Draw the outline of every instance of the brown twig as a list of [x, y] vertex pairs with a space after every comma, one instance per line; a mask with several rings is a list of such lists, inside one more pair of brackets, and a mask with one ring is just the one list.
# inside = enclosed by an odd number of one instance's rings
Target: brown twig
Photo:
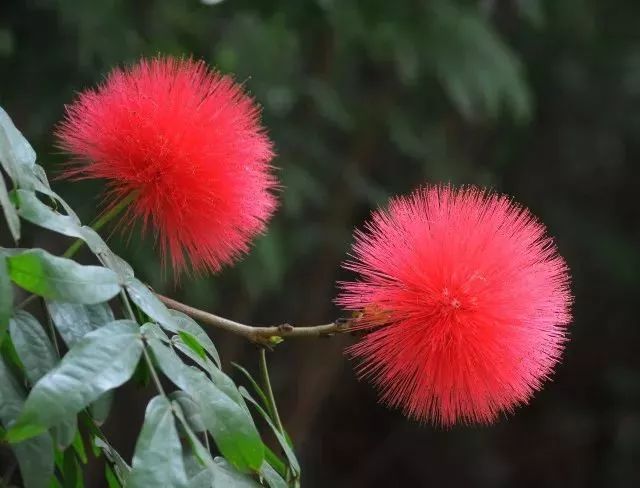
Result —
[[282, 324], [277, 326], [263, 327], [255, 327], [239, 323], [187, 305], [165, 296], [156, 294], [159, 299], [170, 308], [180, 311], [205, 324], [225, 330], [242, 336], [255, 343], [268, 346], [277, 343], [273, 339], [282, 338], [307, 337], [326, 337], [341, 333], [349, 332], [353, 323], [353, 319], [339, 319], [332, 323], [314, 326], [295, 327], [289, 324]]

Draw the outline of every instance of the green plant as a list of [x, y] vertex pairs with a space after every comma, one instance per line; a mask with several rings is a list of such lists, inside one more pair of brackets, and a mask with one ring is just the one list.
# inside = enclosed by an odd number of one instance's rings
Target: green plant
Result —
[[[268, 375], [265, 349], [281, 341], [283, 336], [330, 334], [348, 329], [344, 322], [313, 328], [295, 329], [288, 325], [270, 328], [253, 328], [202, 312], [156, 294], [136, 278], [132, 267], [111, 251], [93, 227], [84, 226], [64, 200], [52, 190], [31, 146], [15, 127], [5, 112], [0, 109], [0, 159], [10, 185], [0, 176], [0, 202], [13, 239], [18, 242], [24, 221], [76, 240], [61, 258], [43, 249], [0, 248], [0, 418], [3, 441], [11, 445], [25, 487], [82, 486], [82, 471], [90, 456], [105, 457], [105, 476], [110, 487], [183, 486], [245, 487], [262, 485], [276, 488], [299, 485], [301, 471], [290, 440], [279, 417]], [[108, 416], [115, 389], [129, 381], [154, 384], [157, 395], [149, 401], [131, 465], [125, 462], [99, 428]], [[240, 366], [254, 393], [236, 385], [223, 370], [214, 343], [196, 321], [182, 311], [246, 336], [259, 346], [261, 381], [256, 381]], [[281, 450], [277, 454], [265, 445], [254, 422], [250, 409], [265, 421]], [[72, 259], [79, 247], [86, 244], [96, 258], [97, 265], [82, 265]], [[32, 294], [20, 304], [14, 304], [14, 285]], [[124, 201], [95, 224], [97, 228], [127, 205]], [[10, 483], [14, 470], [8, 469], [3, 482]]]

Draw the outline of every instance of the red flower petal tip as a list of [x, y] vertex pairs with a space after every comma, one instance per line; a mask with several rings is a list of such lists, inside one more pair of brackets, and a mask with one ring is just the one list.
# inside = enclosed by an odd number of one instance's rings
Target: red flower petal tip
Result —
[[107, 180], [109, 202], [116, 202], [135, 191], [136, 197], [128, 211], [127, 220], [140, 219], [145, 230], [153, 226], [163, 260], [171, 262], [176, 273], [190, 266], [197, 271], [216, 271], [248, 251], [250, 240], [262, 231], [277, 205], [273, 192], [277, 185], [270, 162], [274, 154], [272, 144], [260, 124], [258, 107], [231, 78], [209, 70], [203, 62], [165, 58], [143, 60], [128, 69], [114, 69], [99, 87], [85, 91], [66, 109], [66, 115], [56, 131], [60, 147], [74, 155], [74, 160], [62, 176], [73, 179], [96, 178]]
[[358, 374], [371, 380], [381, 392], [382, 401], [416, 419], [446, 426], [459, 422], [490, 423], [500, 414], [526, 402], [550, 375], [562, 352], [570, 319], [571, 298], [568, 269], [542, 225], [530, 213], [507, 198], [475, 188], [428, 187], [391, 201], [388, 209], [375, 212], [363, 231], [356, 231], [352, 258], [344, 267], [360, 274], [359, 281], [343, 283], [338, 303], [348, 309], [361, 312], [359, 323], [368, 333], [347, 352], [358, 360]]

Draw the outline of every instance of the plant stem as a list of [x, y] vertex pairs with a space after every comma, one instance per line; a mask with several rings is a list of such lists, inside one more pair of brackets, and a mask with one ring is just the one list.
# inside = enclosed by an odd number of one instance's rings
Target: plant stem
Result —
[[203, 434], [204, 434], [204, 441], [206, 449], [210, 454], [211, 450], [208, 435], [208, 431], [205, 430]]
[[151, 373], [152, 378], [157, 389], [160, 394], [165, 397], [167, 396], [162, 385], [158, 375], [156, 371], [150, 356], [149, 356], [146, 343], [144, 344], [143, 351], [144, 356], [148, 367]]
[[131, 320], [137, 323], [138, 321], [132, 308], [129, 300], [124, 289], [120, 290], [120, 295], [126, 311], [128, 315]]
[[265, 348], [259, 348], [259, 367], [263, 385], [262, 385], [267, 397], [268, 403], [267, 407], [271, 416], [275, 423], [277, 428], [286, 440], [286, 434], [277, 409], [268, 371]]
[[[145, 358], [146, 363], [150, 371], [152, 378], [157, 389], [160, 394], [165, 397], [167, 396], [162, 385], [152, 360], [148, 353], [146, 341], [143, 345], [143, 354]], [[136, 318], [135, 314], [132, 308], [128, 297], [125, 291], [121, 290], [120, 294], [126, 310], [131, 320], [137, 323], [138, 322]]]
[[288, 324], [266, 327], [255, 327], [239, 323], [204, 311], [187, 305], [165, 296], [156, 294], [159, 299], [169, 307], [182, 312], [203, 323], [243, 336], [251, 341], [264, 346], [272, 346], [278, 342], [272, 339], [295, 337], [326, 337], [341, 333], [352, 332], [355, 319], [339, 319], [332, 323], [314, 326], [296, 327]]
[[46, 318], [49, 331], [53, 345], [57, 354], [58, 358], [60, 358], [60, 350], [57, 339], [55, 327], [54, 326], [50, 315], [46, 306], [45, 298], [42, 298], [42, 306], [45, 311]]
[[[137, 193], [133, 191], [96, 220], [90, 227], [96, 231], [100, 229], [118, 215], [137, 197]], [[63, 257], [70, 258], [75, 255], [85, 242], [82, 239], [78, 239], [64, 252]]]

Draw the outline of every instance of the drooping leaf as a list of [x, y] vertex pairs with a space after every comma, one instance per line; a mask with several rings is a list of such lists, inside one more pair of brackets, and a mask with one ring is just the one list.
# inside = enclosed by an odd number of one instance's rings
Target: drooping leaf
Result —
[[280, 475], [270, 464], [265, 461], [262, 466], [260, 472], [261, 477], [265, 479], [270, 488], [288, 488], [288, 484]]
[[20, 237], [20, 223], [17, 211], [10, 199], [7, 187], [1, 172], [0, 174], [0, 206], [1, 206], [10, 231], [14, 241], [18, 241]]
[[156, 486], [186, 487], [187, 480], [182, 457], [182, 449], [175, 423], [170, 401], [165, 396], [157, 396], [150, 401], [147, 407], [143, 427], [136, 444], [131, 470], [127, 485], [131, 488], [144, 488]]
[[102, 326], [114, 321], [114, 315], [108, 303], [102, 303], [87, 305], [63, 302], [52, 300], [46, 300], [47, 308], [55, 326], [68, 347], [72, 347], [88, 333]]
[[[182, 411], [180, 405], [174, 402], [174, 410], [176, 415], [187, 435], [195, 455], [204, 465], [208, 471], [210, 482], [209, 486], [213, 488], [256, 488], [259, 486], [256, 482], [246, 475], [238, 471], [231, 466], [227, 464], [223, 466], [219, 463], [214, 461], [211, 456], [209, 451], [205, 448], [191, 428]], [[198, 488], [202, 481], [199, 479], [191, 480], [190, 488]], [[204, 478], [205, 474], [200, 474], [200, 477]]]
[[259, 396], [262, 403], [263, 408], [268, 409], [269, 403], [266, 396], [264, 392], [249, 372], [242, 366], [234, 362], [231, 364], [237, 369], [245, 376], [252, 386], [257, 395]]
[[121, 285], [127, 283], [129, 279], [133, 277], [133, 271], [129, 265], [111, 251], [107, 245], [97, 232], [89, 227], [83, 226], [68, 205], [53, 192], [47, 192], [48, 195], [55, 197], [56, 201], [63, 203], [67, 216], [54, 210], [40, 200], [33, 191], [18, 189], [15, 193], [19, 203], [18, 214], [24, 219], [36, 225], [70, 237], [82, 239], [87, 245], [100, 259], [105, 266], [112, 270], [119, 276]]
[[0, 162], [5, 170], [16, 184], [20, 185], [20, 173], [25, 170], [32, 172], [36, 158], [35, 152], [25, 138], [15, 126], [6, 112], [0, 106]]
[[66, 202], [51, 190], [45, 174], [43, 168], [35, 163], [36, 155], [34, 150], [13, 123], [5, 111], [0, 107], [0, 163], [12, 180], [15, 188], [40, 192], [49, 196], [64, 207], [66, 212], [77, 222], [79, 222], [76, 215]]
[[57, 425], [53, 429], [53, 436], [56, 447], [60, 450], [64, 450], [72, 444], [77, 434], [77, 418], [76, 414], [72, 414], [64, 421]]
[[108, 443], [99, 437], [95, 437], [95, 445], [102, 450], [107, 458], [113, 465], [118, 479], [123, 486], [126, 486], [132, 468], [127, 464], [119, 453]]
[[265, 444], [265, 462], [275, 469], [281, 476], [286, 476], [287, 471], [288, 469], [284, 461], [277, 455]]
[[107, 301], [120, 291], [117, 275], [109, 269], [97, 266], [83, 266], [71, 260], [54, 256], [41, 249], [33, 249], [10, 255], [7, 259], [9, 274], [13, 281], [19, 286], [31, 292], [49, 299], [86, 304], [93, 304]]
[[199, 343], [206, 351], [216, 363], [219, 369], [221, 366], [221, 361], [217, 350], [212, 340], [203, 328], [190, 317], [183, 313], [175, 310], [170, 310], [171, 315], [177, 328], [176, 332], [183, 331], [188, 333], [195, 337]]
[[[58, 356], [54, 347], [42, 326], [32, 315], [22, 310], [17, 310], [10, 323], [10, 333], [13, 344], [20, 359], [24, 366], [25, 373], [32, 386], [59, 363]], [[54, 438], [59, 449], [64, 449], [70, 445], [75, 435], [77, 423], [75, 414], [71, 414], [54, 428]]]
[[149, 288], [140, 281], [134, 278], [126, 285], [126, 289], [132, 301], [150, 318], [169, 330], [175, 329], [175, 326], [172, 325], [173, 321], [168, 309], [153, 293]]
[[203, 347], [193, 335], [187, 332], [179, 330], [178, 333], [179, 336], [182, 340], [184, 344], [197, 354], [200, 358], [205, 359], [206, 355], [205, 351]]
[[114, 398], [114, 394], [113, 389], [102, 394], [98, 399], [91, 403], [89, 407], [92, 419], [98, 425], [102, 425], [106, 420], [108, 416], [112, 406]]
[[63, 215], [55, 211], [38, 199], [34, 192], [22, 189], [18, 189], [14, 192], [19, 203], [18, 212], [20, 217], [36, 225], [70, 237], [83, 238], [83, 234], [82, 227], [74, 216]]
[[80, 431], [76, 431], [76, 433], [73, 439], [72, 444], [74, 450], [76, 454], [83, 464], [87, 464], [88, 460], [83, 440], [82, 436]]
[[148, 340], [158, 364], [166, 376], [177, 386], [189, 394], [200, 407], [203, 422], [213, 437], [221, 453], [236, 467], [242, 471], [258, 471], [264, 458], [264, 451], [262, 442], [251, 417], [245, 409], [208, 379], [204, 373], [194, 368], [185, 365], [173, 351], [158, 340], [152, 338]]
[[[38, 436], [16, 445], [12, 446], [20, 467], [21, 474], [26, 488], [47, 488], [54, 471], [53, 443], [49, 434], [45, 432]], [[15, 420], [23, 406], [24, 398], [24, 392], [12, 375], [2, 359], [0, 357], [0, 420], [5, 428], [9, 428]]]
[[18, 461], [25, 488], [48, 488], [54, 470], [53, 449], [53, 443], [50, 435], [46, 432], [42, 434], [13, 446], [12, 447]]
[[214, 463], [221, 469], [224, 474], [224, 478], [218, 475], [218, 479], [225, 479], [221, 484], [215, 486], [221, 488], [225, 486], [232, 486], [235, 488], [254, 488], [259, 486], [257, 482], [242, 473], [240, 473], [229, 463], [227, 459], [220, 457], [214, 458]]
[[71, 349], [56, 368], [43, 377], [34, 387], [28, 397], [18, 422], [7, 434], [7, 439], [11, 442], [18, 442], [61, 422], [70, 414], [79, 412], [105, 392], [121, 385], [131, 377], [142, 352], [142, 342], [136, 322], [122, 320], [110, 323], [88, 334]]
[[110, 465], [105, 463], [105, 477], [107, 482], [108, 488], [121, 488], [122, 485], [120, 483], [116, 475]]
[[58, 357], [54, 347], [44, 329], [37, 319], [27, 312], [18, 309], [11, 320], [9, 329], [13, 344], [19, 357], [25, 368], [25, 373], [31, 384], [35, 384], [42, 377], [56, 366], [58, 362]]
[[34, 164], [32, 169], [33, 173], [36, 177], [44, 186], [46, 188], [50, 189], [50, 185], [45, 171], [43, 167], [38, 164]]
[[189, 478], [188, 483], [188, 488], [211, 488], [213, 481], [213, 477], [209, 469], [202, 469], [201, 471]]
[[194, 432], [198, 433], [206, 431], [206, 428], [203, 423], [200, 408], [193, 398], [188, 394], [179, 390], [171, 393], [169, 397], [170, 400], [178, 403], [189, 425]]
[[172, 340], [174, 347], [198, 364], [204, 371], [208, 373], [213, 383], [228, 396], [241, 406], [248, 412], [246, 405], [243, 398], [232, 379], [227, 375], [207, 357], [203, 357], [199, 355], [191, 348], [184, 343], [181, 336], [174, 336]]
[[[192, 340], [190, 346], [196, 349], [203, 348], [216, 362], [220, 366], [220, 360], [219, 355], [211, 339], [205, 331], [192, 319], [186, 315], [176, 310], [170, 310], [155, 296], [151, 290], [138, 280], [134, 279], [127, 286], [127, 290], [133, 302], [144, 312], [151, 318], [167, 330], [179, 334], [181, 332], [189, 334], [196, 341]], [[186, 336], [188, 341], [190, 336]]]
[[4, 254], [0, 250], [0, 335], [5, 331], [8, 326], [12, 311], [13, 297], [13, 291]]
[[121, 284], [125, 285], [131, 281], [134, 277], [134, 272], [131, 266], [125, 261], [110, 250], [98, 234], [92, 229], [84, 226], [83, 231], [85, 241], [92, 250], [100, 259], [104, 265], [115, 272], [119, 276]]
[[73, 450], [69, 449], [64, 452], [63, 465], [62, 469], [64, 482], [64, 487], [75, 488], [80, 488], [83, 486], [82, 469]]
[[152, 337], [160, 340], [168, 344], [172, 342], [162, 328], [155, 323], [151, 322], [147, 322], [141, 326], [140, 330], [144, 337], [148, 338]]
[[256, 402], [247, 390], [242, 385], [239, 389], [241, 394], [255, 407], [270, 427], [279, 443], [285, 455], [294, 474], [299, 475], [301, 472], [300, 466], [296, 456], [287, 439], [277, 428], [268, 414], [257, 401]]

